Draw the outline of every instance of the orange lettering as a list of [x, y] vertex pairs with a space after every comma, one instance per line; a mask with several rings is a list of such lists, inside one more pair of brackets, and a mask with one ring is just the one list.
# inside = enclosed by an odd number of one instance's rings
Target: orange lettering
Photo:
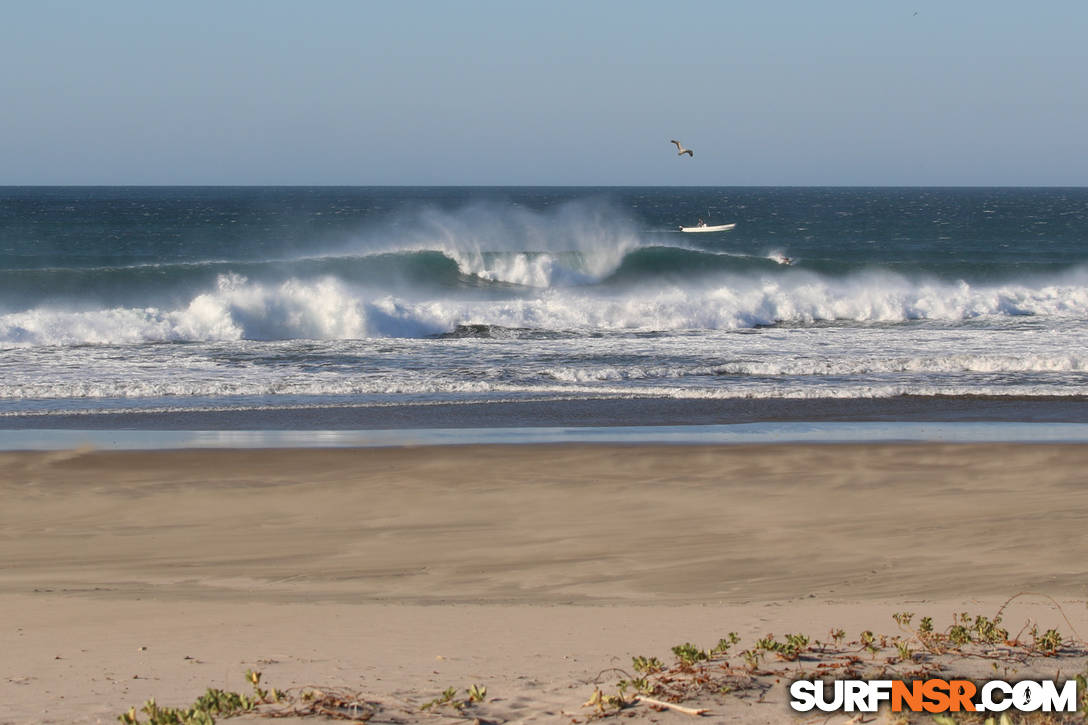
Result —
[[916, 680], [912, 681], [909, 689], [907, 683], [897, 680], [892, 682], [891, 701], [891, 710], [894, 712], [900, 712], [903, 708], [905, 703], [907, 708], [913, 712], [921, 711], [923, 707], [923, 695], [921, 687], [923, 683]]
[[952, 711], [975, 711], [975, 706], [971, 699], [976, 694], [976, 688], [974, 684], [967, 680], [954, 680], [950, 682], [950, 698]]
[[928, 701], [924, 703], [923, 707], [927, 712], [934, 713], [944, 712], [948, 710], [950, 698], [947, 692], [949, 689], [949, 682], [939, 679], [932, 679], [924, 682], [922, 690], [924, 695]]

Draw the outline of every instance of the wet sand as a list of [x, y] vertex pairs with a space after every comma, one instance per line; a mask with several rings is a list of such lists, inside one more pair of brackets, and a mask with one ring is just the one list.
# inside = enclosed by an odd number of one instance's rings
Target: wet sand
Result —
[[1088, 401], [1082, 396], [1047, 397], [925, 396], [903, 395], [885, 398], [751, 398], [695, 399], [645, 397], [374, 405], [340, 405], [205, 409], [136, 410], [116, 411], [92, 408], [81, 413], [66, 412], [0, 415], [0, 430], [34, 429], [73, 430], [327, 430], [467, 429], [503, 427], [682, 426], [797, 421], [802, 422], [1045, 422], [1088, 423]]

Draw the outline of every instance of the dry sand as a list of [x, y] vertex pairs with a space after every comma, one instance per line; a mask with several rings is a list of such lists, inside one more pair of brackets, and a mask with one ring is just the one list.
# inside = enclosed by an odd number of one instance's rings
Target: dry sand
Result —
[[[833, 627], [896, 632], [891, 613], [909, 609], [947, 623], [953, 611], [994, 614], [1011, 595], [1027, 591], [1049, 595], [1018, 598], [1004, 613], [1010, 629], [1030, 620], [1077, 638], [1088, 631], [1088, 445], [884, 444], [874, 445], [667, 446], [545, 445], [312, 450], [0, 453], [0, 723], [105, 722], [152, 696], [167, 706], [188, 704], [208, 686], [243, 689], [246, 668], [261, 669], [268, 684], [342, 686], [405, 706], [400, 718], [451, 685], [485, 684], [490, 700], [473, 713], [496, 721], [569, 722], [592, 712], [582, 706], [602, 669], [629, 668], [632, 654], [671, 658], [669, 647], [687, 640], [708, 648], [729, 631], [737, 631], [747, 644], [768, 633], [803, 632], [820, 639]], [[714, 703], [716, 720], [773, 722], [794, 719], [777, 693], [766, 704], [734, 697]], [[635, 717], [671, 722], [684, 716], [638, 708]], [[605, 673], [599, 682], [614, 685], [617, 673]], [[1085, 664], [1063, 660], [1066, 673]], [[1037, 671], [1025, 662], [1018, 676]]]

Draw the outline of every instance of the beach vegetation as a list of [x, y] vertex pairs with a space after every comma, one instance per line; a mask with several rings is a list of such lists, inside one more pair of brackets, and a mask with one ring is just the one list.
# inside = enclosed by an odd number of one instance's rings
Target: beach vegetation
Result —
[[759, 649], [749, 649], [744, 651], [740, 654], [744, 660], [746, 665], [749, 670], [754, 672], [759, 668], [764, 657], [765, 656], [763, 651]]
[[769, 635], [756, 642], [756, 649], [774, 653], [783, 660], [793, 661], [797, 659], [808, 646], [810, 641], [807, 636], [799, 634], [786, 634], [784, 642], [778, 642], [773, 635]]
[[860, 642], [863, 649], [875, 658], [876, 654], [880, 651], [880, 646], [877, 642], [876, 635], [870, 630], [865, 630], [860, 635]]
[[708, 651], [699, 649], [694, 645], [689, 642], [672, 647], [672, 652], [683, 665], [690, 666], [702, 661], [708, 660], [712, 655]]
[[[900, 632], [894, 635], [866, 629], [849, 641], [844, 628], [831, 628], [830, 641], [813, 643], [805, 633], [788, 634], [780, 639], [771, 634], [755, 639], [747, 648], [737, 649], [743, 640], [733, 632], [709, 650], [688, 642], [673, 648], [677, 663], [667, 667], [655, 658], [644, 656], [632, 658], [638, 678], [627, 676], [620, 682], [618, 695], [608, 696], [599, 686], [588, 704], [596, 708], [592, 717], [612, 717], [639, 703], [660, 709], [660, 703], [705, 714], [707, 709], [692, 709], [691, 705], [703, 706], [726, 697], [753, 703], [763, 702], [771, 690], [796, 679], [882, 679], [923, 680], [935, 677], [984, 677], [979, 665], [993, 670], [992, 678], [1011, 679], [1025, 676], [1025, 669], [1043, 678], [1061, 678], [1061, 673], [1037, 669], [1053, 657], [1088, 658], [1088, 645], [1078, 637], [1068, 640], [1056, 629], [1041, 630], [1029, 622], [1017, 637], [1012, 637], [1002, 621], [1006, 603], [994, 616], [957, 612], [943, 629], [937, 626], [932, 616], [903, 611], [891, 615]], [[892, 722], [935, 722], [962, 725], [1055, 725], [1059, 723], [1084, 722], [1088, 713], [1088, 670], [1077, 676], [1080, 713], [1071, 720], [1066, 714], [1026, 713], [1010, 717], [980, 717], [973, 712], [934, 716], [908, 713], [889, 714]], [[955, 669], [967, 665], [961, 674]]]
[[[154, 698], [149, 699], [139, 712], [148, 715], [147, 725], [213, 725], [216, 717], [223, 718], [230, 717], [254, 711], [259, 705], [280, 702], [285, 694], [274, 688], [267, 690], [260, 687], [260, 673], [247, 669], [246, 678], [253, 685], [254, 691], [253, 695], [247, 695], [236, 692], [210, 688], [191, 705], [183, 708], [163, 707], [158, 705]], [[137, 725], [142, 722], [134, 706], [117, 718], [124, 725]]]
[[1048, 655], [1057, 653], [1062, 646], [1063, 642], [1062, 636], [1056, 629], [1049, 629], [1041, 635], [1038, 635], [1037, 628], [1033, 626], [1032, 630], [1033, 642], [1033, 647], [1037, 650]]
[[1005, 628], [1000, 627], [1001, 618], [1000, 616], [990, 619], [981, 615], [976, 615], [974, 619], [972, 627], [977, 641], [992, 644], [999, 644], [1008, 641], [1009, 633]]
[[725, 638], [721, 638], [716, 646], [711, 650], [711, 654], [716, 655], [726, 654], [729, 649], [741, 640], [736, 632], [730, 632]]
[[594, 691], [590, 697], [583, 705], [583, 707], [593, 707], [597, 716], [602, 717], [618, 712], [633, 705], [632, 700], [628, 699], [622, 691], [616, 695], [611, 695], [607, 694], [599, 687], [595, 687]]
[[[254, 711], [258, 705], [267, 702], [274, 702], [272, 693], [266, 691], [263, 697], [251, 697], [235, 692], [212, 688], [211, 687], [193, 703], [185, 708], [163, 708], [152, 698], [146, 702], [140, 712], [148, 716], [147, 724], [152, 725], [212, 725], [215, 721], [215, 717], [229, 717]], [[129, 708], [128, 712], [122, 714], [117, 718], [125, 725], [137, 725], [140, 721], [135, 708]]]
[[948, 637], [950, 642], [957, 645], [963, 645], [968, 644], [971, 640], [970, 632], [966, 627], [960, 624], [955, 624], [950, 627]]
[[276, 718], [285, 717], [323, 716], [349, 719], [359, 722], [370, 720], [381, 708], [380, 703], [367, 700], [357, 693], [331, 688], [304, 687], [285, 691], [261, 686], [261, 672], [248, 670], [244, 676], [253, 688], [252, 695], [210, 688], [190, 706], [178, 708], [159, 706], [154, 698], [148, 700], [139, 711], [135, 706], [117, 717], [123, 725], [212, 725], [218, 720], [244, 715]]
[[632, 658], [632, 666], [636, 672], [643, 674], [653, 674], [664, 670], [664, 664], [656, 657], [636, 656]]
[[440, 696], [424, 704], [419, 708], [422, 710], [430, 710], [428, 709], [444, 706], [451, 706], [459, 710], [464, 707], [464, 703], [456, 699], [457, 692], [456, 688], [451, 686], [445, 689]]
[[983, 615], [972, 616], [966, 612], [953, 615], [953, 622], [948, 631], [948, 641], [959, 646], [974, 642], [984, 644], [998, 644], [1006, 642], [1009, 637], [1008, 631], [1000, 626], [1001, 616], [999, 615], [991, 619]]
[[[653, 656], [632, 657], [633, 674], [615, 669], [622, 676], [612, 694], [597, 685], [585, 706], [594, 708], [591, 718], [611, 717], [639, 705], [691, 714], [707, 714], [706, 702], [736, 697], [751, 704], [762, 701], [780, 683], [801, 678], [886, 679], [926, 679], [938, 676], [946, 678], [959, 663], [985, 663], [992, 676], [1004, 679], [1057, 658], [1088, 658], [1088, 645], [1076, 633], [1069, 639], [1056, 628], [1041, 629], [1029, 621], [1014, 638], [1003, 625], [1002, 610], [994, 616], [956, 612], [948, 626], [940, 630], [929, 617], [901, 611], [892, 615], [901, 633], [894, 636], [866, 630], [849, 642], [843, 628], [830, 629], [831, 643], [814, 643], [803, 633], [787, 633], [781, 640], [770, 634], [753, 641], [747, 649], [736, 649], [744, 640], [733, 631], [706, 650], [689, 641], [671, 648], [676, 660], [672, 666]], [[475, 682], [462, 691], [452, 686], [422, 706], [367, 700], [358, 694], [330, 688], [307, 687], [283, 691], [264, 685], [259, 671], [247, 670], [244, 677], [253, 691], [241, 693], [210, 688], [186, 708], [161, 707], [154, 698], [117, 716], [122, 725], [211, 725], [220, 719], [245, 715], [252, 717], [324, 716], [361, 722], [400, 706], [405, 714], [445, 710], [444, 716], [475, 718], [472, 707], [487, 700], [487, 687]], [[1006, 719], [986, 719], [967, 713], [932, 717], [927, 721], [960, 725], [1008, 725]], [[1088, 717], [1088, 672], [1076, 675], [1081, 723]], [[1030, 716], [1015, 722], [1046, 724], [1072, 722], [1067, 717]], [[902, 722], [916, 722], [907, 714]]]
[[616, 684], [622, 696], [625, 695], [628, 688], [632, 689], [637, 693], [650, 695], [653, 694], [654, 688], [646, 677], [641, 677], [628, 680], [623, 678]]
[[487, 691], [486, 686], [479, 684], [472, 684], [466, 689], [464, 698], [458, 697], [458, 689], [452, 686], [445, 689], [440, 696], [422, 705], [419, 709], [425, 711], [443, 707], [449, 707], [458, 711], [463, 711], [472, 704], [482, 702], [486, 699]]

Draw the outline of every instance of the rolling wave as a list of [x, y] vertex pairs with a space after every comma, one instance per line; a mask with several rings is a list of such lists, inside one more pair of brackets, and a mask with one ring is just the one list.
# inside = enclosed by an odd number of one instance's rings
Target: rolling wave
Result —
[[[729, 283], [732, 279], [758, 277], [783, 283], [807, 272], [830, 284], [846, 284], [852, 279], [885, 271], [892, 278], [936, 279], [935, 284], [949, 284], [956, 281], [890, 265], [880, 268], [871, 265], [835, 263], [817, 259], [796, 261], [789, 267], [781, 250], [752, 254], [653, 244], [634, 244], [623, 251], [609, 250], [506, 251], [457, 248], [419, 248], [356, 254], [338, 254], [270, 260], [181, 262], [88, 267], [23, 268], [0, 270], [0, 312], [18, 312], [43, 307], [148, 307], [177, 306], [218, 285], [223, 278], [242, 277], [255, 283], [274, 286], [292, 282], [309, 285], [328, 278], [348, 287], [406, 297], [456, 295], [459, 291], [492, 289], [501, 295], [520, 288], [527, 294], [549, 289], [607, 287], [706, 286], [717, 278]], [[1084, 268], [1048, 275], [1057, 284], [1080, 284], [1088, 277]], [[1018, 287], [1015, 276], [1002, 280], [986, 281], [985, 287]], [[1045, 285], [1044, 275], [1027, 273], [1021, 286]]]
[[[666, 277], [655, 278], [654, 284], [610, 284], [533, 288], [493, 282], [486, 295], [446, 291], [436, 293], [410, 286], [401, 291], [369, 284], [342, 272], [262, 281], [235, 273], [218, 273], [208, 286], [185, 295], [178, 290], [154, 304], [91, 304], [84, 298], [76, 309], [52, 302], [0, 314], [0, 345], [63, 345], [221, 340], [342, 339], [437, 336], [473, 325], [579, 334], [644, 331], [729, 330], [779, 325], [902, 323], [920, 320], [953, 322], [1019, 317], [1078, 319], [1088, 318], [1088, 275], [1081, 273], [1023, 283], [988, 285], [913, 279], [880, 271], [858, 273], [839, 278], [789, 268], [783, 273], [714, 272], [697, 283], [671, 284]], [[464, 279], [464, 269], [442, 256], [424, 254], [415, 261], [426, 268], [443, 268], [447, 278]], [[651, 248], [627, 256], [632, 267], [651, 265], [655, 255], [672, 253]], [[690, 264], [692, 252], [683, 251], [684, 264]]]
[[235, 274], [266, 282], [334, 276], [348, 284], [365, 284], [390, 288], [453, 289], [490, 283], [537, 288], [592, 285], [610, 279], [650, 280], [665, 275], [714, 271], [741, 271], [746, 267], [768, 269], [774, 264], [770, 258], [745, 255], [725, 255], [683, 247], [643, 246], [618, 254], [612, 251], [522, 251], [443, 249], [408, 249], [360, 254], [336, 254], [288, 259], [237, 261], [218, 260], [81, 267], [20, 268], [0, 270], [0, 294], [9, 305], [34, 303], [44, 298], [63, 296], [76, 300], [83, 298], [99, 299], [112, 293], [143, 297], [166, 290], [184, 290], [208, 285], [222, 275]]

